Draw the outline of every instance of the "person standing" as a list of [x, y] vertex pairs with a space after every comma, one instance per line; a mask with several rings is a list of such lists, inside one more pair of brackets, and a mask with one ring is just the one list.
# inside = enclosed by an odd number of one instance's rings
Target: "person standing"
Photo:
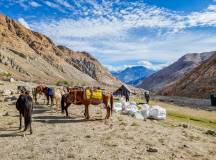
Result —
[[129, 100], [129, 93], [127, 92], [126, 91], [125, 96], [126, 102], [130, 101]]
[[150, 97], [149, 91], [146, 91], [145, 94], [145, 98], [147, 105], [149, 103]]

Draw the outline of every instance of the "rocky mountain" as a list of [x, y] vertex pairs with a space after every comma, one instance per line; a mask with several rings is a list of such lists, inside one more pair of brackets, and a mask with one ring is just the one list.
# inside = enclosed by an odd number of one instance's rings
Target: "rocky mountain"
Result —
[[155, 91], [155, 92], [161, 90], [162, 88], [172, 84], [173, 83], [182, 78], [196, 67], [202, 63], [215, 53], [213, 52], [208, 52], [204, 53], [197, 53], [187, 54], [182, 57], [178, 60], [169, 66], [153, 74], [147, 78], [143, 80], [143, 81], [139, 87], [143, 88], [148, 90]]
[[112, 72], [113, 75], [118, 79], [126, 83], [132, 82], [137, 83], [134, 81], [140, 80], [142, 78], [147, 77], [154, 73], [154, 71], [146, 68], [142, 66], [136, 66], [132, 67], [129, 67], [122, 71], [118, 72]]
[[75, 84], [92, 85], [99, 84], [103, 84], [109, 86], [118, 85], [121, 83], [115, 78], [93, 57], [89, 53], [85, 52], [76, 52], [69, 49], [63, 46], [57, 46], [51, 39], [40, 33], [29, 30], [19, 23], [3, 15], [0, 15], [0, 62], [1, 74], [6, 73], [12, 74], [16, 78], [21, 80], [32, 81], [38, 81], [48, 83], [56, 83], [57, 81], [64, 80]]
[[139, 86], [146, 77], [142, 77], [142, 78], [135, 80], [133, 80], [126, 83], [135, 87], [138, 86]]
[[184, 77], [173, 84], [167, 87], [160, 91], [159, 90], [159, 94], [173, 96], [193, 97], [194, 98], [209, 98], [210, 94], [216, 92], [216, 52], [213, 52], [213, 55], [207, 60], [203, 62], [198, 66], [195, 68], [190, 72], [184, 76]]

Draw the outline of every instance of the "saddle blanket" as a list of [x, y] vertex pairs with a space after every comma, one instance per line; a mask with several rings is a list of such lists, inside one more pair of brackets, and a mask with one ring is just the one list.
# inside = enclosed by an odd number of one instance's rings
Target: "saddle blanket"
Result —
[[90, 90], [92, 89], [86, 89], [86, 97], [87, 99], [102, 100], [102, 90], [98, 89]]
[[48, 96], [53, 96], [55, 92], [54, 89], [55, 88], [48, 88], [48, 92], [47, 90], [48, 94], [47, 92]]

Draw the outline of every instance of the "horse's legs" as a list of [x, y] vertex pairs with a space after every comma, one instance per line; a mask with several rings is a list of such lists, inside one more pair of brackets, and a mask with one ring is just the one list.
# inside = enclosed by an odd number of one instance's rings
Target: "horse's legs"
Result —
[[105, 119], [109, 119], [110, 115], [110, 110], [111, 112], [110, 106], [106, 104], [105, 106], [106, 108], [107, 113]]
[[64, 108], [66, 112], [66, 116], [68, 117], [69, 116], [68, 112], [68, 108], [71, 104], [72, 103], [67, 103], [65, 107]]
[[31, 127], [32, 121], [32, 117], [30, 120], [30, 134], [34, 133], [32, 131], [32, 125]]
[[21, 112], [19, 112], [20, 114], [20, 118], [19, 116], [20, 123], [19, 130], [21, 130], [22, 126], [22, 117]]
[[46, 96], [47, 100], [47, 105], [49, 105], [49, 96]]
[[51, 100], [51, 106], [55, 105], [54, 104], [54, 96], [52, 96], [54, 95], [50, 96]]
[[90, 118], [89, 113], [89, 109], [88, 105], [85, 105], [85, 111], [84, 115], [86, 119], [89, 119]]
[[60, 101], [58, 97], [55, 97], [56, 105], [56, 111], [57, 113], [60, 107]]
[[37, 99], [37, 94], [36, 93], [34, 94], [35, 104], [38, 104]]

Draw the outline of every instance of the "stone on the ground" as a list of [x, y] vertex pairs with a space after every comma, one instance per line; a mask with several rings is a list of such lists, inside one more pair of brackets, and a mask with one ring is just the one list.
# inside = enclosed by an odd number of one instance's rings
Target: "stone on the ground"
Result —
[[7, 89], [3, 90], [2, 96], [3, 94], [3, 96], [7, 96], [11, 95], [11, 90]]
[[147, 150], [147, 152], [158, 152], [158, 149], [149, 147]]
[[216, 132], [212, 130], [208, 130], [204, 133], [208, 135], [216, 136]]
[[187, 124], [183, 124], [182, 127], [184, 128], [188, 128], [188, 125]]
[[15, 80], [14, 78], [10, 78], [10, 82], [12, 83], [16, 81]]
[[16, 96], [12, 96], [11, 98], [10, 96], [11, 101], [17, 100], [17, 97]]

